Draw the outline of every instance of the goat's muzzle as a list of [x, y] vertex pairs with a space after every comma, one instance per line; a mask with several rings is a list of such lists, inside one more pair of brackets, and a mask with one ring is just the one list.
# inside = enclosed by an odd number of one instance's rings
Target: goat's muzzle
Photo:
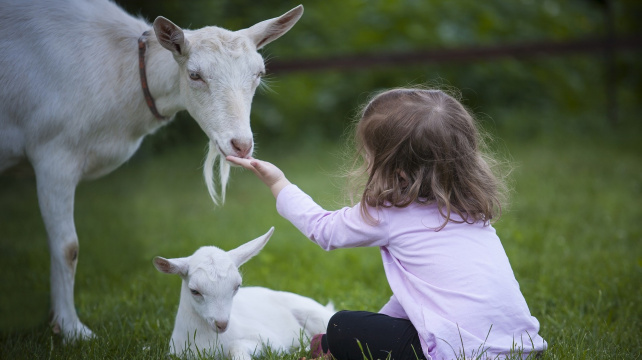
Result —
[[213, 326], [218, 333], [222, 333], [226, 331], [228, 326], [228, 322], [220, 321], [215, 321]]
[[235, 139], [230, 140], [231, 147], [235, 153], [234, 155], [241, 158], [247, 158], [251, 153], [253, 145], [253, 139]]

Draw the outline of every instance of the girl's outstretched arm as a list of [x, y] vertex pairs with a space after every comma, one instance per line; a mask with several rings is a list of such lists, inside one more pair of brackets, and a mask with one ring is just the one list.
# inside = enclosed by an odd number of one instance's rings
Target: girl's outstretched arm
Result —
[[283, 172], [277, 167], [271, 163], [252, 158], [246, 159], [227, 155], [226, 160], [237, 165], [250, 170], [271, 189], [275, 199], [283, 188], [290, 184], [290, 182], [285, 176]]

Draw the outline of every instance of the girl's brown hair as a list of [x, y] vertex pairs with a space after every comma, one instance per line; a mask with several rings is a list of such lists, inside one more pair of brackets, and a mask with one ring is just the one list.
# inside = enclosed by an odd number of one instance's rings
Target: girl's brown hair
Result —
[[[368, 176], [361, 198], [361, 210], [365, 220], [375, 222], [367, 207], [405, 207], [414, 202], [427, 203], [436, 203], [444, 221], [437, 230], [441, 230], [449, 221], [471, 223], [482, 221], [486, 224], [499, 217], [506, 187], [502, 179], [495, 175], [490, 167], [496, 162], [484, 154], [484, 142], [472, 116], [455, 98], [439, 90], [407, 89], [393, 89], [378, 94], [366, 105], [356, 126], [355, 137], [357, 148], [357, 157], [364, 160], [360, 170]], [[451, 219], [452, 212], [460, 216], [462, 221]]]

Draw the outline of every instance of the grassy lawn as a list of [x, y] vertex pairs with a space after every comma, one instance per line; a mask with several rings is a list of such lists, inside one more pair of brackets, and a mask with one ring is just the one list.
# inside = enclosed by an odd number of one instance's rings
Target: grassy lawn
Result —
[[[81, 251], [76, 280], [76, 304], [80, 317], [97, 335], [94, 340], [66, 346], [48, 328], [49, 284], [49, 259], [45, 232], [38, 211], [34, 179], [25, 173], [0, 176], [0, 359], [99, 359], [110, 358], [145, 359], [165, 357], [179, 297], [180, 278], [158, 273], [151, 263], [153, 256], [176, 257], [189, 255], [202, 245], [215, 245], [228, 250], [260, 235], [274, 225], [277, 231], [263, 251], [243, 267], [244, 285], [256, 285], [296, 292], [324, 303], [331, 299], [338, 309], [378, 311], [390, 295], [377, 248], [342, 250], [326, 253], [304, 238], [294, 227], [277, 215], [271, 194], [249, 172], [233, 171], [225, 207], [215, 208], [207, 195], [200, 169], [205, 150], [203, 144], [174, 147], [153, 156], [139, 155], [115, 172], [99, 180], [82, 184], [77, 190], [75, 216]], [[496, 226], [533, 315], [541, 321], [541, 334], [550, 344], [544, 359], [639, 359], [642, 351], [642, 226], [640, 206], [642, 197], [642, 147], [633, 140], [618, 142], [594, 136], [554, 137], [516, 135], [502, 140], [514, 163], [512, 205]], [[336, 177], [339, 146], [328, 144], [285, 147], [260, 147], [258, 155], [281, 166], [291, 179], [327, 208], [335, 208], [344, 202], [339, 190], [343, 180]], [[296, 359], [304, 353], [286, 355], [272, 354], [265, 358]]]

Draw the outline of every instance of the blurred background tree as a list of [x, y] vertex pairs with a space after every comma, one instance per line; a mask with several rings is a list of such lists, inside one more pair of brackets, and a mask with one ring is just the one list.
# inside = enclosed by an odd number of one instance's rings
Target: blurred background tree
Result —
[[[267, 78], [268, 89], [257, 93], [253, 104], [252, 125], [259, 144], [271, 142], [275, 138], [285, 141], [301, 140], [310, 143], [338, 139], [355, 116], [356, 110], [373, 92], [384, 88], [413, 85], [425, 85], [460, 89], [465, 104], [480, 116], [487, 125], [505, 131], [520, 127], [522, 136], [533, 136], [549, 127], [562, 127], [575, 132], [608, 125], [609, 101], [616, 106], [617, 127], [638, 126], [642, 99], [642, 70], [639, 21], [642, 17], [642, 2], [635, 0], [449, 0], [310, 0], [290, 1], [212, 0], [115, 0], [124, 8], [151, 21], [158, 15], [164, 15], [183, 28], [198, 28], [211, 25], [237, 30], [283, 13], [302, 2], [306, 11], [294, 29], [262, 51], [269, 67], [288, 61], [360, 55], [401, 54], [415, 51], [498, 46], [547, 42], [560, 43], [584, 39], [606, 39], [609, 35], [609, 15], [612, 22], [611, 37], [636, 39], [637, 47], [615, 52], [609, 69], [606, 53], [600, 49], [590, 52], [520, 58], [512, 57], [446, 62], [418, 62], [347, 69], [323, 69], [287, 72], [287, 67]], [[193, 121], [179, 120], [151, 140], [152, 147], [158, 149], [173, 143], [204, 137]], [[527, 117], [502, 116], [516, 112], [532, 115]], [[516, 124], [529, 120], [535, 124]], [[563, 118], [564, 124], [555, 124]]]

